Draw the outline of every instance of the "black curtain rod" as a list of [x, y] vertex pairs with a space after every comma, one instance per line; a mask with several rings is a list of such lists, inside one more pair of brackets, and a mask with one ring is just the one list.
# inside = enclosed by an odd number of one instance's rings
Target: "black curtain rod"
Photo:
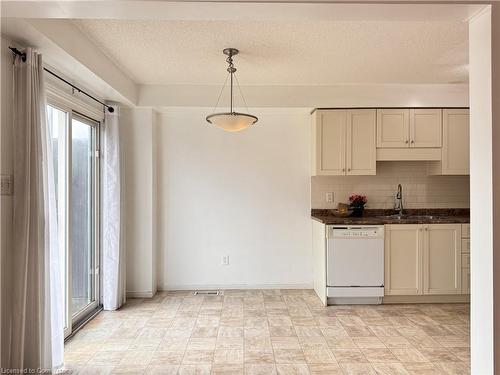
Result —
[[[110, 113], [114, 113], [114, 108], [108, 105], [91, 95], [81, 89], [55, 73], [48, 69], [44, 67], [43, 69], [48, 73], [70, 86], [78, 92], [97, 102], [105, 107]], [[21, 51], [14, 47], [9, 47], [13, 54], [20, 56], [22, 61], [26, 63], [26, 53]]]

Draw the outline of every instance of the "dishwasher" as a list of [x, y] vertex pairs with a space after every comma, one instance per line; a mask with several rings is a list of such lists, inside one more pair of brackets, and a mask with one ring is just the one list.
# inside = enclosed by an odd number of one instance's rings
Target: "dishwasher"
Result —
[[327, 226], [327, 292], [328, 302], [332, 304], [381, 304], [384, 293], [384, 226]]

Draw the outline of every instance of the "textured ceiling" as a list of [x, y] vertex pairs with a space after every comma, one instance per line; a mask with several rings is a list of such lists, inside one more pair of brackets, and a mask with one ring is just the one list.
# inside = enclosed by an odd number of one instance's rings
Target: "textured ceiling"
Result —
[[226, 68], [225, 58], [221, 52], [224, 47], [237, 47], [241, 52], [235, 59], [239, 80], [242, 85], [323, 85], [369, 83], [445, 83], [468, 82], [468, 26], [463, 22], [294, 22], [226, 21], [146, 21], [74, 20], [75, 24], [126, 73], [138, 84], [220, 85], [225, 78]]

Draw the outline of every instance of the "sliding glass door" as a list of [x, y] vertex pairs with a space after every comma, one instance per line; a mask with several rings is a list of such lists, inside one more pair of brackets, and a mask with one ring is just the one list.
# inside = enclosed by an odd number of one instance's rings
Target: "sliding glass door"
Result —
[[97, 130], [97, 123], [80, 116], [73, 115], [71, 125], [71, 209], [70, 213], [71, 225], [71, 295], [72, 315], [73, 319], [83, 316], [87, 311], [97, 308], [97, 282], [96, 278], [98, 274], [97, 259], [96, 227], [97, 199], [97, 150], [96, 146]]
[[63, 276], [62, 282], [65, 292], [65, 331], [66, 335], [70, 334], [74, 324], [79, 322], [99, 306], [99, 249], [98, 232], [99, 182], [98, 145], [99, 123], [76, 113], [70, 109], [49, 104], [47, 108], [49, 126], [51, 126], [58, 213], [59, 245], [61, 253]]

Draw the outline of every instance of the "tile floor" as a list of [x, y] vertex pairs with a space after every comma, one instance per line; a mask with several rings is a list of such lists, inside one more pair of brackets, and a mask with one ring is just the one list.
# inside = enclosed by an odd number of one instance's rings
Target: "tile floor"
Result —
[[103, 312], [66, 343], [65, 364], [70, 372], [81, 374], [232, 374], [287, 374], [466, 374], [470, 373], [469, 316], [469, 304], [438, 304], [323, 307], [312, 290], [225, 290], [223, 296], [194, 296], [192, 292], [160, 292], [152, 299], [133, 299], [117, 312]]

